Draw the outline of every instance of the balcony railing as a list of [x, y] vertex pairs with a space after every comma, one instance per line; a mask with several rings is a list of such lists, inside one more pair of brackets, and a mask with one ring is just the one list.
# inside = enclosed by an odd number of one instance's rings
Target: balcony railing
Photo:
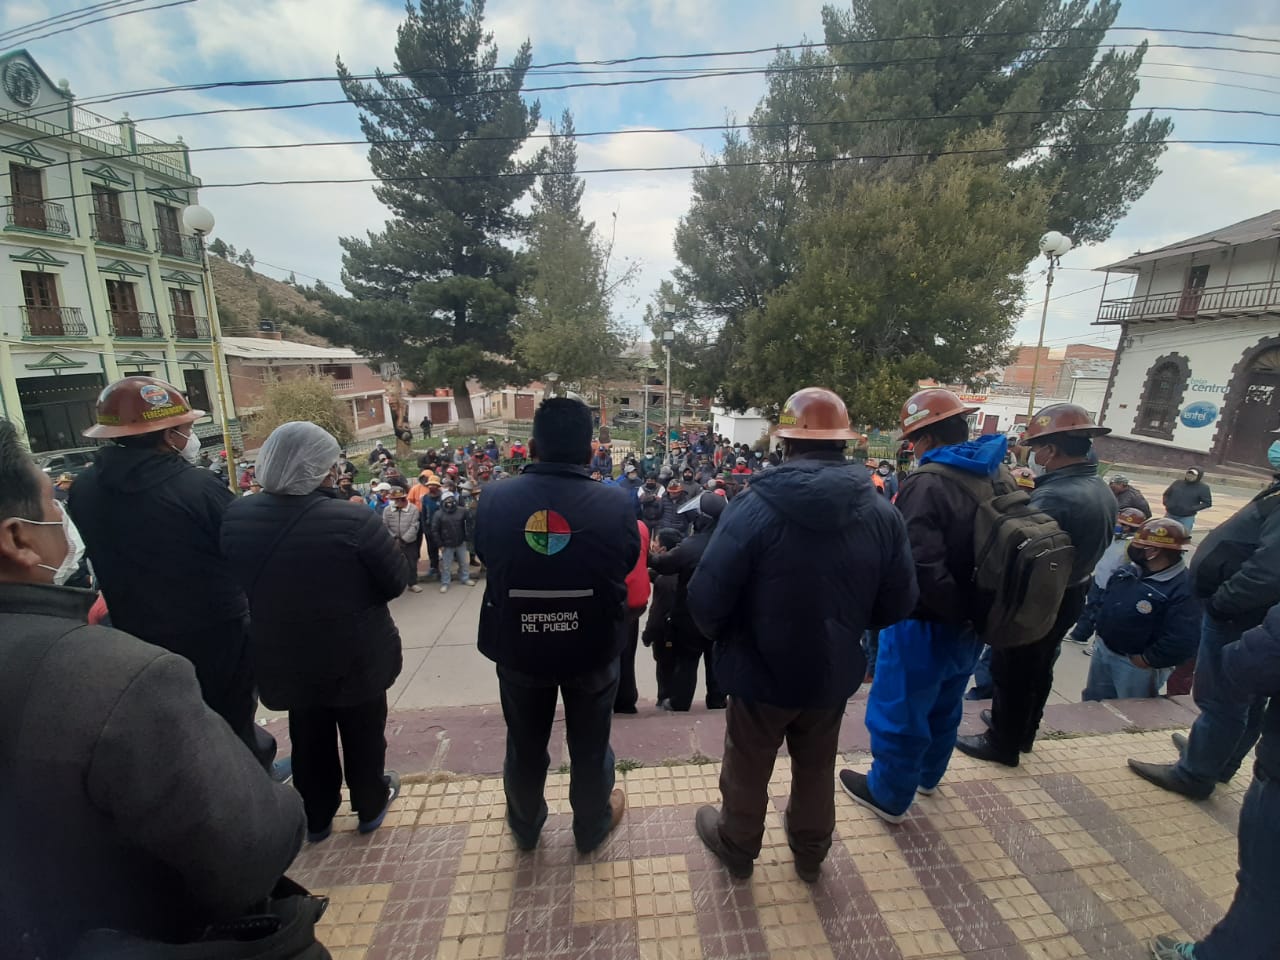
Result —
[[141, 250], [147, 249], [144, 232], [140, 223], [105, 214], [93, 213], [93, 239], [99, 242]]
[[133, 311], [108, 311], [112, 335], [117, 338], [140, 339], [164, 339], [158, 316], [154, 313]]
[[208, 340], [210, 336], [210, 329], [207, 317], [182, 314], [175, 314], [173, 320], [175, 335], [178, 340]]
[[331, 379], [331, 385], [334, 393], [345, 393], [355, 391], [355, 382], [351, 379]]
[[89, 337], [89, 331], [83, 319], [81, 309], [77, 307], [40, 306], [26, 305], [19, 308], [22, 315], [23, 333], [25, 337]]
[[65, 208], [60, 204], [20, 198], [15, 198], [6, 209], [6, 222], [8, 226], [67, 236], [71, 235], [71, 228], [65, 212]]
[[1211, 318], [1219, 316], [1262, 312], [1280, 306], [1280, 282], [1255, 282], [1198, 288], [1187, 288], [1178, 291], [1104, 300], [1100, 306], [1097, 323], [1104, 324], [1143, 320]]
[[156, 247], [161, 255], [170, 257], [199, 262], [201, 258], [199, 242], [196, 237], [183, 234], [162, 228], [157, 228], [155, 232], [156, 236]]

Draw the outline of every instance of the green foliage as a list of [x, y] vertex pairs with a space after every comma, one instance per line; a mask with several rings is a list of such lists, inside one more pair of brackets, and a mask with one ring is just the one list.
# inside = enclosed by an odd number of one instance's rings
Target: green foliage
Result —
[[221, 238], [217, 238], [208, 244], [207, 250], [210, 254], [218, 256], [224, 259], [228, 259], [228, 246]]
[[348, 405], [335, 399], [331, 381], [318, 377], [299, 378], [278, 379], [265, 386], [262, 407], [251, 416], [255, 433], [264, 436], [281, 424], [293, 421], [308, 421], [322, 427], [334, 436], [343, 447], [355, 439]]
[[[766, 307], [746, 318], [744, 347], [729, 373], [732, 387], [765, 408], [776, 409], [795, 388], [815, 382], [840, 392], [856, 421], [882, 427], [893, 426], [901, 403], [919, 379], [933, 377], [945, 382], [963, 382], [1004, 360], [1006, 343], [1020, 314], [1023, 291], [1022, 268], [1032, 255], [1049, 200], [1047, 189], [1030, 185], [1012, 191], [1015, 176], [1001, 164], [969, 156], [947, 156], [922, 167], [909, 179], [883, 173], [851, 180], [839, 203], [804, 225], [801, 264], [793, 277], [768, 299]], [[994, 134], [963, 142], [979, 147], [999, 144]]]
[[[516, 155], [538, 122], [539, 108], [525, 104], [519, 93], [532, 56], [527, 41], [506, 69], [497, 69], [498, 51], [484, 25], [484, 0], [421, 0], [408, 6], [397, 36], [394, 71], [404, 77], [379, 74], [374, 82], [357, 81], [339, 59], [337, 72], [345, 94], [359, 110], [362, 130], [371, 143], [368, 160], [381, 181], [373, 192], [393, 213], [384, 231], [340, 240], [345, 251], [343, 279], [352, 299], [316, 291], [319, 299], [346, 318], [330, 334], [363, 350], [375, 361], [393, 360], [419, 388], [453, 387], [464, 429], [474, 429], [466, 383], [472, 377], [492, 383], [512, 380], [510, 323], [516, 311], [522, 264], [508, 242], [527, 233], [527, 220], [514, 205], [532, 186], [542, 158], [521, 162]], [[441, 178], [476, 176], [472, 181]]]

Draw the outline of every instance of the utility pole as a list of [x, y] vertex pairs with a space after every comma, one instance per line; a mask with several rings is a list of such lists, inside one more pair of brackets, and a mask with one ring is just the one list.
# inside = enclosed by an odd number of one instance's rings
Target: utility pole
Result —
[[1049, 231], [1039, 240], [1039, 247], [1048, 260], [1048, 267], [1044, 299], [1039, 330], [1039, 336], [1035, 353], [1027, 414], [1028, 421], [1034, 416], [1038, 383], [1039, 368], [1044, 339], [1050, 293], [1054, 278], [1054, 271], [1062, 255], [1066, 254], [1073, 246], [1071, 239], [1056, 231]]

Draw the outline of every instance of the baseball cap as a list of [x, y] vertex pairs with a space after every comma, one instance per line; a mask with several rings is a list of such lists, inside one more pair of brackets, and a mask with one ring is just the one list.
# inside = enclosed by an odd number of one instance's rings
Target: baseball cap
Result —
[[383, 482], [378, 484], [373, 488], [375, 492], [388, 492], [393, 489], [390, 484], [385, 482]]

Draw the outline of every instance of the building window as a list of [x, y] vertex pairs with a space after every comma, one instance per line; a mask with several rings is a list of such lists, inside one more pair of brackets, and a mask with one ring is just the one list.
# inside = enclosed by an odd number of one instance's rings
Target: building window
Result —
[[157, 201], [154, 205], [158, 235], [158, 245], [162, 254], [181, 257], [184, 251], [177, 208]]
[[10, 225], [22, 228], [64, 235], [70, 235], [70, 226], [66, 219], [65, 208], [59, 204], [46, 202], [44, 198], [42, 172], [37, 168], [14, 163], [10, 167], [11, 204], [8, 210], [6, 221]]
[[352, 381], [354, 378], [353, 366], [349, 365], [322, 365], [319, 369], [320, 375], [338, 381]]
[[190, 368], [183, 369], [185, 391], [188, 403], [193, 408], [207, 411], [211, 410], [205, 370]]
[[1190, 373], [1189, 363], [1186, 358], [1174, 353], [1157, 359], [1148, 372], [1141, 396], [1133, 432], [1138, 435], [1171, 441]]
[[65, 334], [63, 310], [60, 309], [55, 275], [37, 271], [21, 271], [21, 279], [24, 299], [26, 332], [32, 336], [61, 336]]

